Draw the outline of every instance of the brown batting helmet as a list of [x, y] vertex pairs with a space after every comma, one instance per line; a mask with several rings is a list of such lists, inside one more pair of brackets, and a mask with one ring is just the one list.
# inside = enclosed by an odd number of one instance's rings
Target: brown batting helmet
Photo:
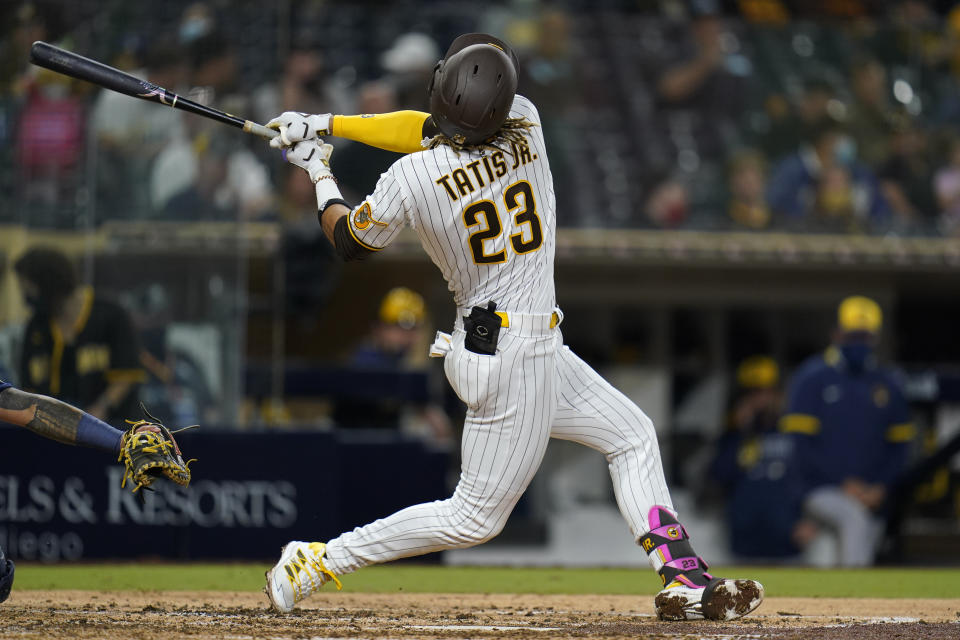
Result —
[[517, 89], [518, 64], [516, 55], [506, 43], [489, 34], [463, 34], [453, 41], [444, 58], [437, 63], [429, 88], [431, 116], [439, 131], [459, 144], [471, 145], [482, 143], [498, 131], [507, 117]]

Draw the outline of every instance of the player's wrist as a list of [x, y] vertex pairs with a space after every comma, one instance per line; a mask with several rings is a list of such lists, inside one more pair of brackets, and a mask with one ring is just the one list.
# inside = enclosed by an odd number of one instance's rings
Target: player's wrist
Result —
[[332, 175], [328, 174], [329, 177], [324, 177], [316, 181], [315, 186], [315, 190], [318, 208], [318, 215], [322, 215], [327, 206], [338, 201], [346, 205], [342, 195], [336, 183], [336, 179]]
[[331, 134], [332, 128], [332, 114], [314, 114], [307, 117], [310, 129], [314, 132], [316, 138], [323, 137]]

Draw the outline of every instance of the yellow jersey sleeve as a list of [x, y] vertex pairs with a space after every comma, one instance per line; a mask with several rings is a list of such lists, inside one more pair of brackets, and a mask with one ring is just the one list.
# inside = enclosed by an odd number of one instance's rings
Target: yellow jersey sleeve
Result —
[[423, 112], [408, 110], [382, 114], [371, 114], [347, 116], [335, 115], [332, 122], [332, 135], [360, 142], [381, 149], [402, 153], [411, 153], [423, 150], [421, 143], [423, 139], [423, 126], [430, 114]]

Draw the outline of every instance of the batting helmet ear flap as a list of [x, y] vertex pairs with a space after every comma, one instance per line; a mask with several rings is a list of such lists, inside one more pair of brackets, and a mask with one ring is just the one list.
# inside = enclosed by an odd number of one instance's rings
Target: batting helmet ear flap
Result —
[[435, 86], [441, 73], [443, 65], [444, 60], [439, 60], [434, 67], [428, 87], [428, 96], [432, 95]]

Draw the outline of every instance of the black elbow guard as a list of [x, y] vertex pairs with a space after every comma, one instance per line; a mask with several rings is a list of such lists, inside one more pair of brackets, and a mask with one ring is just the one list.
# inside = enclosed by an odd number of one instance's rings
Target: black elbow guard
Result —
[[364, 246], [357, 241], [350, 232], [347, 226], [348, 222], [348, 216], [343, 216], [336, 223], [334, 229], [334, 244], [336, 252], [344, 262], [363, 259], [375, 252]]

